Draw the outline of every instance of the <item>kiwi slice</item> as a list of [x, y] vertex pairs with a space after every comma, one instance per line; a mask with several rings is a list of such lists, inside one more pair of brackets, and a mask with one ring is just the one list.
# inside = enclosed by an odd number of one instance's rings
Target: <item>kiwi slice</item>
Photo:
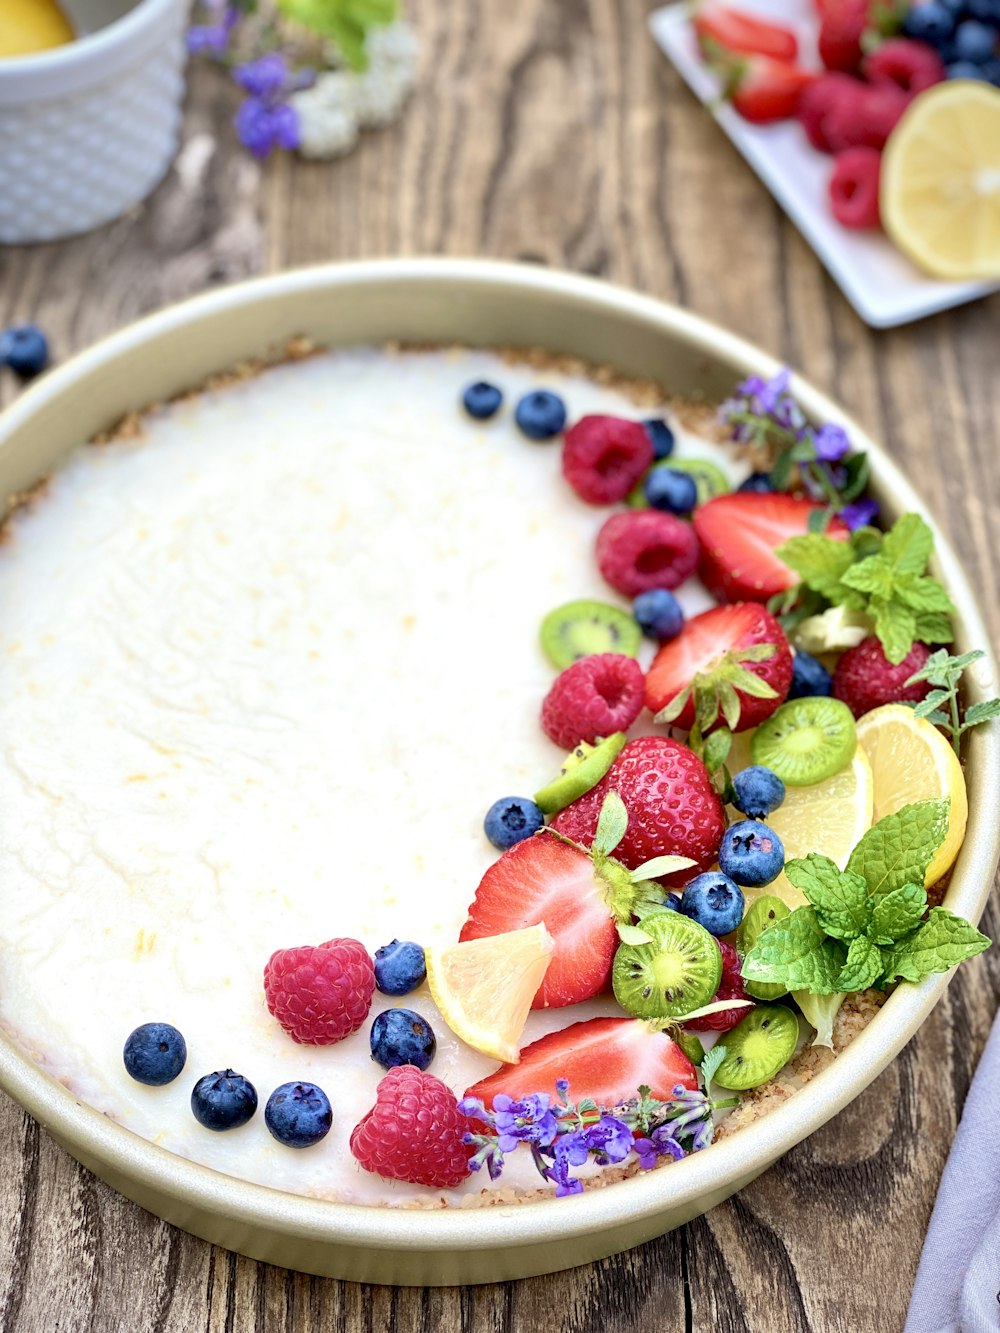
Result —
[[583, 742], [568, 754], [561, 767], [559, 776], [536, 793], [534, 800], [544, 814], [551, 815], [561, 810], [590, 790], [602, 779], [627, 740], [626, 732], [615, 733], [593, 745]]
[[744, 1091], [756, 1087], [774, 1077], [784, 1066], [795, 1052], [799, 1038], [799, 1023], [795, 1012], [783, 1005], [758, 1006], [734, 1028], [720, 1039], [727, 1051], [715, 1074], [714, 1080], [720, 1087], [735, 1091]]
[[[680, 458], [672, 456], [653, 463], [654, 468], [665, 466], [692, 476], [696, 485], [698, 506], [715, 497], [729, 492], [732, 488], [723, 470], [715, 463], [710, 460], [701, 458]], [[633, 508], [647, 507], [644, 489], [645, 477], [640, 480], [627, 497], [627, 503]]]
[[655, 911], [642, 919], [639, 928], [651, 937], [650, 942], [636, 945], [622, 943], [616, 952], [612, 974], [615, 998], [626, 1011], [639, 1018], [663, 1018], [680, 1016], [711, 1002], [718, 989], [722, 972], [722, 954], [715, 940], [707, 930], [678, 911]]
[[787, 786], [807, 786], [820, 782], [843, 769], [852, 760], [856, 746], [856, 730], [853, 715], [845, 703], [826, 696], [810, 696], [786, 702], [755, 730], [751, 743], [752, 764], [769, 767]]
[[[791, 911], [784, 901], [774, 895], [762, 895], [748, 908], [738, 929], [737, 936], [737, 949], [741, 957], [745, 957], [757, 942], [761, 934], [771, 925], [789, 915]], [[777, 999], [788, 993], [787, 988], [779, 983], [750, 982], [743, 982], [746, 993], [756, 999], [768, 1001]]]
[[557, 669], [562, 670], [581, 658], [599, 653], [618, 653], [637, 657], [643, 634], [638, 624], [630, 614], [615, 606], [595, 600], [582, 599], [559, 606], [547, 614], [542, 623], [540, 633], [542, 647], [549, 660]]

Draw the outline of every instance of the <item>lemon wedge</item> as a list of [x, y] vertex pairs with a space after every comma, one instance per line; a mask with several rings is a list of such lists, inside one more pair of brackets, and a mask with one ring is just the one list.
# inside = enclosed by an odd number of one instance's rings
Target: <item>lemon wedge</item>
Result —
[[[827, 856], [843, 869], [851, 852], [873, 822], [874, 786], [872, 769], [865, 751], [859, 743], [850, 764], [819, 783], [798, 787], [786, 787], [785, 801], [764, 820], [781, 838], [787, 860], [806, 856], [811, 852]], [[760, 888], [746, 887], [743, 891], [748, 906], [760, 896], [771, 894], [780, 898], [792, 909], [807, 904], [806, 896], [791, 883], [783, 871], [774, 881]], [[727, 765], [733, 774], [750, 764], [750, 732], [735, 735]], [[730, 807], [730, 819], [743, 819], [743, 815]]]
[[427, 980], [432, 997], [446, 1023], [457, 1036], [468, 1045], [505, 1063], [516, 1063], [520, 1060], [519, 1041], [534, 997], [544, 977], [555, 945], [543, 923], [519, 930], [426, 950]]
[[880, 188], [880, 207], [883, 224], [893, 242], [923, 270], [936, 277], [962, 280], [1000, 277], [1000, 90], [974, 80], [954, 80], [939, 84], [917, 96], [891, 134], [883, 154]]
[[857, 724], [858, 741], [870, 760], [874, 777], [874, 817], [876, 821], [909, 804], [925, 800], [947, 798], [950, 802], [948, 827], [945, 839], [927, 869], [924, 885], [929, 886], [942, 877], [955, 861], [964, 837], [968, 813], [966, 784], [959, 760], [950, 742], [928, 720], [916, 717], [912, 709], [900, 704], [888, 704], [864, 714]]
[[54, 0], [3, 0], [0, 4], [0, 57], [16, 56], [38, 52], [72, 42], [74, 35], [73, 29]]

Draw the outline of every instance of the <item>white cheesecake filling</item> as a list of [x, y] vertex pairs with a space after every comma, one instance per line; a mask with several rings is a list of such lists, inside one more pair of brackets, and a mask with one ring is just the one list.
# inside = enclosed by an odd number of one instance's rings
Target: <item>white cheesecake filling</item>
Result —
[[[371, 1106], [382, 1070], [369, 1059], [368, 1026], [332, 1048], [300, 1047], [282, 1032], [264, 1005], [262, 969], [274, 949], [351, 935], [373, 950], [395, 937], [431, 944], [455, 940], [482, 873], [496, 855], [481, 832], [484, 812], [498, 796], [532, 793], [556, 772], [562, 753], [541, 733], [537, 712], [554, 674], [538, 647], [538, 623], [555, 604], [586, 596], [621, 603], [596, 572], [593, 539], [609, 511], [583, 505], [561, 477], [559, 442], [529, 443], [513, 426], [512, 405], [523, 390], [541, 383], [565, 395], [572, 419], [588, 411], [647, 416], [618, 392], [577, 376], [535, 371], [482, 352], [389, 353], [364, 348], [280, 366], [244, 383], [179, 402], [148, 417], [142, 439], [78, 449], [38, 500], [11, 521], [0, 564], [0, 1021], [35, 1059], [83, 1099], [158, 1145], [235, 1176], [293, 1192], [368, 1203], [407, 1203], [441, 1194], [364, 1173], [347, 1149], [351, 1129]], [[302, 1152], [279, 1145], [264, 1128], [263, 1103], [280, 1082], [314, 1080], [333, 1102], [334, 1127], [323, 1143]], [[188, 1066], [171, 1086], [148, 1089], [126, 1075], [120, 1052], [129, 1030], [150, 1019], [173, 1022], [187, 1038]], [[228, 1065], [249, 1077], [261, 1097], [258, 1115], [240, 1130], [212, 1134], [193, 1119], [188, 1100], [197, 1077]], [[376, 994], [372, 1011], [404, 1004], [429, 1018], [439, 1043], [431, 1070], [459, 1094], [496, 1064], [454, 1039], [424, 989], [398, 1000]], [[472, 423], [458, 406], [462, 387], [482, 377], [503, 386], [508, 400], [500, 419]], [[603, 1000], [530, 1016], [523, 1042], [616, 1006]], [[711, 456], [735, 478], [741, 467], [706, 441], [679, 434], [679, 454]], [[526, 1154], [512, 1155], [501, 1184], [540, 1184]], [[679, 592], [689, 614], [712, 603], [694, 580]], [[447, 1197], [490, 1187], [484, 1172]]]

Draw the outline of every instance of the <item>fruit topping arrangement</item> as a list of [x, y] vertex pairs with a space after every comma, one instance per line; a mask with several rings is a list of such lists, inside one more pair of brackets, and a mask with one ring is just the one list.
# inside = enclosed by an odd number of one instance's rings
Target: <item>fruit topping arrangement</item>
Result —
[[1000, 161], [1000, 3], [996, 0], [814, 0], [815, 42], [803, 42], [792, 28], [719, 0], [695, 0], [690, 21], [702, 58], [718, 76], [723, 95], [743, 118], [757, 126], [796, 119], [813, 150], [833, 158], [828, 178], [828, 208], [843, 227], [855, 229], [885, 228], [893, 242], [930, 276], [957, 279], [1000, 277], [1000, 195], [996, 182]]
[[[456, 939], [433, 947], [396, 939], [374, 951], [349, 937], [278, 949], [263, 967], [263, 997], [279, 1040], [330, 1048], [366, 1025], [378, 1079], [371, 1109], [350, 1133], [350, 1152], [365, 1171], [445, 1191], [483, 1167], [496, 1180], [507, 1156], [525, 1143], [542, 1181], [561, 1195], [577, 1193], [594, 1167], [650, 1168], [708, 1145], [718, 1119], [780, 1073], [806, 1042], [837, 1047], [837, 1014], [846, 996], [942, 973], [990, 944], [973, 926], [941, 906], [941, 882], [960, 852], [968, 808], [959, 750], [965, 731], [1000, 715], [1000, 700], [962, 706], [962, 675], [983, 653], [950, 654], [952, 601], [931, 569], [932, 530], [913, 512], [883, 530], [866, 489], [867, 463], [838, 424], [808, 424], [781, 375], [744, 381], [721, 409], [721, 421], [752, 482], [732, 491], [713, 460], [675, 459], [676, 429], [665, 421], [589, 416], [573, 423], [560, 396], [538, 388], [515, 403], [512, 416], [531, 447], [562, 435], [564, 481], [587, 505], [619, 505], [597, 532], [595, 560], [609, 587], [632, 603], [575, 599], [550, 611], [540, 626], [540, 650], [556, 674], [539, 707], [539, 726], [567, 756], [532, 796], [500, 796], [484, 815], [484, 835], [499, 854], [479, 881]], [[301, 1150], [323, 1142], [337, 1110], [321, 1087], [293, 1081], [270, 1092], [263, 1121], [277, 1142]], [[431, 1072], [439, 1042], [428, 1018], [403, 1004], [371, 1012], [375, 993], [397, 1000], [425, 986], [451, 1036], [499, 1065], [471, 1087], [453, 1089]], [[190, 1097], [195, 1120], [217, 1133], [249, 1124], [257, 1110], [256, 1088], [229, 1068], [200, 1077]], [[127, 1073], [152, 1089], [178, 1078], [188, 1059], [183, 1035], [156, 1021], [130, 1034], [122, 1052]], [[575, 1017], [521, 1047], [530, 1011], [568, 1008], [603, 996], [613, 1016]], [[705, 41], [757, 42], [758, 30], [712, 5], [699, 12]], [[461, 405], [483, 430], [505, 408], [502, 388], [482, 382], [468, 386]], [[719, 604], [687, 619], [674, 591], [697, 575]]]

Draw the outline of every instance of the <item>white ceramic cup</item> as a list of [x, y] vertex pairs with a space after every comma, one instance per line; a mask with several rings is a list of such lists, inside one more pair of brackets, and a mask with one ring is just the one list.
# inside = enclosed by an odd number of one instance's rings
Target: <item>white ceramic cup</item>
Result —
[[121, 215], [153, 190], [167, 171], [177, 147], [184, 87], [186, 0], [65, 0], [63, 7], [80, 35], [72, 43], [39, 53], [0, 59], [0, 244], [17, 244], [52, 240], [84, 232]]

